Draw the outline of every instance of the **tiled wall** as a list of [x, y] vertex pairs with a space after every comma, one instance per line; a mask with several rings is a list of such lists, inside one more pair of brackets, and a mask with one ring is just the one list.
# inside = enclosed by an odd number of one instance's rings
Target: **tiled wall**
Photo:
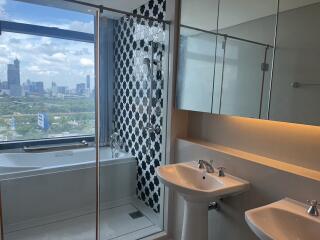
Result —
[[[149, 133], [145, 128], [149, 120], [149, 110], [152, 112], [150, 120], [153, 126], [159, 126], [162, 131], [164, 116], [163, 106], [164, 86], [164, 70], [165, 41], [166, 37], [165, 33], [166, 27], [163, 23], [132, 17], [126, 17], [121, 19], [115, 24], [114, 39], [115, 74], [114, 95], [114, 121], [115, 131], [119, 132], [121, 137], [125, 144], [125, 150], [137, 158], [137, 187], [136, 191], [138, 198], [142, 200], [156, 212], [159, 212], [160, 208], [159, 200], [160, 196], [160, 188], [159, 181], [155, 172], [155, 167], [159, 166], [161, 160], [162, 134], [153, 132]], [[165, 14], [166, 2], [163, 0], [151, 0], [146, 4], [135, 10], [134, 13], [159, 19], [163, 19]], [[161, 60], [157, 65], [153, 64], [152, 97], [152, 106], [151, 110], [149, 108], [149, 97], [151, 85], [147, 73], [147, 67], [143, 62], [144, 58], [151, 58], [151, 42], [155, 42], [159, 43], [158, 48], [154, 50], [156, 59]]]

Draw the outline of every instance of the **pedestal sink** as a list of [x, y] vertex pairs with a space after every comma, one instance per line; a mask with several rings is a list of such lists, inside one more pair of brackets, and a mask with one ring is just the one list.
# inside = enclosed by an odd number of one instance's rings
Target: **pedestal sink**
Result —
[[216, 173], [207, 173], [202, 169], [198, 169], [195, 162], [191, 162], [187, 163], [166, 165], [159, 167], [156, 169], [158, 177], [163, 184], [182, 195], [184, 199], [184, 214], [182, 236], [182, 240], [208, 240], [208, 204], [216, 199], [228, 196], [242, 192], [249, 188], [249, 183], [245, 181], [227, 174], [223, 177], [219, 177]]
[[276, 202], [265, 206], [250, 210], [245, 212], [245, 219], [252, 231], [262, 240], [313, 240], [320, 239], [320, 217], [311, 216], [306, 213], [307, 206], [294, 200], [286, 198]]

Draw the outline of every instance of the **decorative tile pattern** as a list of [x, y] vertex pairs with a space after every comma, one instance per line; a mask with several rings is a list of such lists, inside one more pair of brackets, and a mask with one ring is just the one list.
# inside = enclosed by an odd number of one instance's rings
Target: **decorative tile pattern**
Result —
[[[164, 69], [165, 37], [165, 25], [162, 23], [154, 22], [149, 20], [132, 17], [126, 17], [119, 20], [115, 25], [115, 34], [114, 38], [115, 46], [115, 78], [114, 101], [114, 121], [115, 131], [119, 132], [121, 137], [125, 144], [125, 150], [137, 158], [137, 187], [136, 191], [138, 198], [142, 200], [156, 212], [160, 210], [159, 200], [160, 194], [160, 188], [159, 181], [155, 172], [155, 167], [160, 165], [161, 157], [162, 133], [151, 132], [146, 129], [148, 123], [162, 130], [163, 124]], [[164, 18], [166, 3], [164, 0], [151, 0], [146, 4], [135, 10], [134, 13], [146, 16], [162, 19]], [[151, 83], [148, 75], [148, 68], [143, 59], [147, 58], [151, 59], [152, 51], [154, 54], [153, 75]], [[152, 105], [151, 109], [149, 108], [150, 98], [150, 94], [152, 94]], [[157, 47], [153, 44], [157, 42]]]

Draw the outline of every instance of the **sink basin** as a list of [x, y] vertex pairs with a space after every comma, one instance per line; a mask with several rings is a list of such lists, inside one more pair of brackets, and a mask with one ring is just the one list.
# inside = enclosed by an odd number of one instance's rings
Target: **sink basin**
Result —
[[307, 206], [294, 200], [286, 198], [280, 201], [261, 207], [247, 211], [246, 210], [245, 217], [246, 221], [254, 233], [262, 240], [307, 240], [314, 240], [320, 238], [320, 217], [309, 216], [306, 211]]
[[174, 164], [158, 167], [156, 171], [161, 182], [163, 182], [165, 185], [178, 192], [186, 198], [190, 200], [199, 201], [203, 201], [208, 203], [218, 197], [220, 198], [227, 195], [241, 192], [247, 189], [249, 185], [249, 182], [231, 176], [226, 174], [226, 177], [220, 177], [216, 174], [211, 174], [207, 173], [202, 169], [198, 169], [195, 161], [190, 163]]
[[184, 199], [184, 214], [182, 236], [182, 240], [208, 240], [208, 206], [209, 202], [224, 197], [241, 193], [249, 188], [249, 183], [243, 180], [227, 174], [223, 177], [219, 177], [216, 173], [206, 173], [203, 169], [199, 169], [194, 161], [188, 163], [174, 164], [157, 167], [156, 171], [159, 178], [162, 183], [171, 189], [179, 193]]

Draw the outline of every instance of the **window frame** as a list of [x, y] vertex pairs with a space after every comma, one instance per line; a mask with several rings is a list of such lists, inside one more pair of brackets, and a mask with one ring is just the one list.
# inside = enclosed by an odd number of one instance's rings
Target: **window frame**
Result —
[[0, 151], [12, 149], [24, 148], [26, 146], [39, 146], [48, 145], [65, 144], [79, 142], [79, 143], [84, 140], [87, 142], [92, 143], [96, 140], [95, 139], [94, 135], [84, 135], [82, 136], [69, 137], [53, 138], [49, 138], [37, 139], [31, 140], [33, 139], [27, 140], [11, 141], [0, 143]]
[[[63, 29], [61, 29], [54, 27], [49, 27], [37, 25], [8, 21], [0, 20], [0, 38], [3, 32], [8, 32], [22, 34], [26, 34], [30, 35], [48, 37], [61, 39], [68, 40], [91, 43], [95, 44], [95, 34]], [[88, 142], [95, 142], [95, 135], [80, 135], [78, 136], [63, 137], [51, 138], [45, 138], [25, 140], [10, 141], [4, 142], [0, 142], [0, 151], [12, 149], [23, 148], [24, 146], [49, 145], [68, 143], [80, 142], [84, 140]]]

